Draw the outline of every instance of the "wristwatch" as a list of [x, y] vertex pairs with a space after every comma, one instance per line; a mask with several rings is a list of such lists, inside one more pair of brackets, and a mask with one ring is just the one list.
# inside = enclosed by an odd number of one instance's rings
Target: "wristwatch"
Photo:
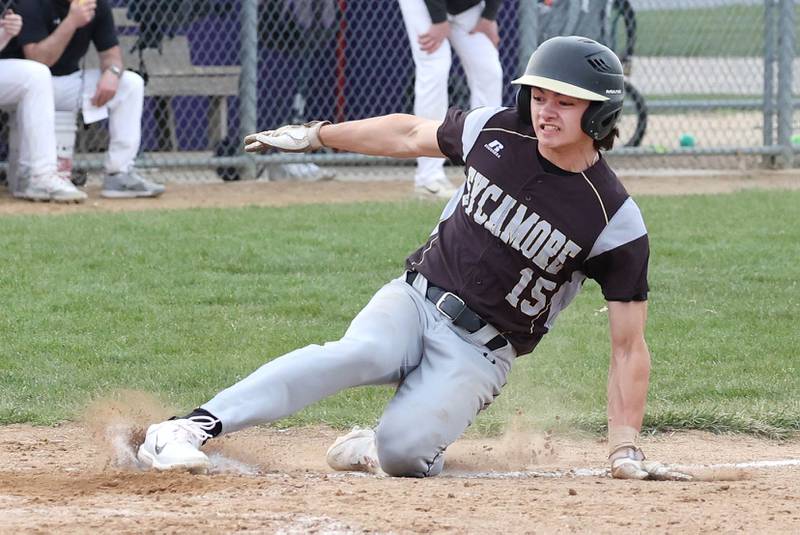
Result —
[[106, 68], [106, 71], [110, 71], [111, 72], [119, 78], [122, 76], [122, 71], [120, 67], [116, 65], [111, 65]]

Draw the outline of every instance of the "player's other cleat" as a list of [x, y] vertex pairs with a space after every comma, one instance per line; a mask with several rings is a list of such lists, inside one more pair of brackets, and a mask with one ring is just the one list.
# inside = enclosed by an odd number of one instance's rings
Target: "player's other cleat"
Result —
[[145, 441], [139, 448], [137, 457], [145, 466], [160, 470], [168, 470], [181, 469], [197, 472], [204, 472], [209, 468], [210, 462], [207, 456], [199, 449], [205, 441], [212, 436], [208, 433], [213, 429], [217, 422], [214, 418], [203, 416], [194, 416], [187, 418], [171, 420], [149, 426], [147, 431]]
[[456, 192], [458, 188], [454, 187], [450, 181], [445, 177], [441, 177], [424, 184], [416, 184], [414, 191], [416, 197], [423, 199], [450, 199]]
[[18, 193], [14, 193], [14, 197], [35, 201], [49, 201], [67, 203], [79, 203], [84, 202], [87, 198], [87, 194], [79, 190], [67, 179], [56, 173], [31, 177], [30, 181], [25, 189]]
[[363, 471], [375, 474], [384, 474], [380, 467], [374, 430], [355, 427], [347, 434], [337, 438], [326, 454], [326, 461], [331, 468], [338, 471]]
[[104, 179], [101, 192], [101, 196], [107, 198], [138, 198], [157, 197], [162, 194], [165, 190], [164, 186], [145, 179], [139, 175], [135, 170], [123, 173], [107, 174]]
[[272, 166], [268, 169], [268, 176], [270, 180], [277, 181], [322, 181], [331, 180], [336, 176], [336, 172], [330, 169], [323, 168], [313, 163], [296, 163], [292, 164], [284, 164]]

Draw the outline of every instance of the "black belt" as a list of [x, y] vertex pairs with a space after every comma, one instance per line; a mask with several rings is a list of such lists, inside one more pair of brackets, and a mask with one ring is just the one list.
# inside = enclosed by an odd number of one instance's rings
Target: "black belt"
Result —
[[[475, 332], [487, 325], [486, 321], [468, 307], [462, 299], [453, 293], [428, 283], [426, 294], [426, 298], [434, 304], [436, 308], [454, 324], [471, 333]], [[494, 351], [503, 347], [509, 343], [500, 333], [485, 344], [488, 349]], [[406, 282], [411, 286], [419, 273], [415, 271], [408, 271], [406, 275]]]

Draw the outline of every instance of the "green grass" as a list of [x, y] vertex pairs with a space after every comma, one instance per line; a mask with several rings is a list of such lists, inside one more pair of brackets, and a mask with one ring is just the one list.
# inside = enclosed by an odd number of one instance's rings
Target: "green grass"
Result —
[[[337, 338], [378, 287], [401, 272], [404, 256], [425, 240], [440, 208], [426, 203], [398, 203], [1, 218], [3, 313], [0, 317], [0, 423], [26, 422], [48, 424], [78, 417], [88, 402], [123, 388], [151, 392], [174, 410], [190, 409], [271, 359], [300, 346]], [[751, 192], [728, 195], [639, 199], [650, 231], [652, 248], [649, 342], [654, 361], [646, 425], [649, 431], [686, 428], [744, 432], [779, 437], [800, 429], [800, 380], [798, 318], [800, 314], [800, 224], [796, 215], [800, 192]], [[523, 418], [535, 425], [601, 430], [605, 420], [605, 384], [609, 350], [604, 303], [596, 285], [590, 282], [533, 354], [518, 360], [503, 395], [476, 420], [475, 432], [495, 433], [512, 418]], [[388, 386], [347, 390], [276, 424], [280, 426], [324, 422], [336, 426], [374, 423], [393, 391]]]
[[[634, 60], [635, 69], [635, 56], [669, 56], [690, 57], [699, 56], [708, 57], [731, 56], [735, 57], [763, 55], [764, 43], [764, 6], [729, 5], [724, 7], [696, 9], [637, 11], [637, 37]], [[800, 6], [795, 6], [795, 35], [800, 35]]]

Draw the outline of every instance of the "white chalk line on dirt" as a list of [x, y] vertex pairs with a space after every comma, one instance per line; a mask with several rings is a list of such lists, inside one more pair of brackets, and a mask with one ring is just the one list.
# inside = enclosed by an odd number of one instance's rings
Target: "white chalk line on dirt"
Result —
[[[606, 477], [610, 476], [608, 468], [573, 468], [575, 469], [546, 471], [536, 470], [501, 472], [497, 471], [479, 472], [444, 472], [443, 477], [478, 479], [483, 478], [507, 479], [516, 478], [552, 478], [575, 477]], [[800, 466], [800, 459], [781, 459], [779, 460], [765, 460], [734, 463], [669, 465], [672, 469], [691, 473], [699, 471], [762, 469], [795, 467]], [[118, 467], [141, 470], [145, 469], [138, 460], [130, 439], [130, 429], [125, 426], [109, 426], [106, 430], [106, 435], [115, 453], [115, 463]], [[217, 452], [209, 454], [210, 465], [209, 474], [235, 474], [253, 476], [261, 474], [259, 468], [236, 460]]]
[[[578, 469], [543, 471], [532, 470], [505, 472], [455, 472], [441, 474], [444, 477], [476, 479], [487, 478], [503, 479], [524, 478], [552, 478], [575, 477], [609, 477], [610, 471], [606, 468], [599, 469], [595, 468], [576, 468]], [[795, 467], [800, 466], [800, 459], [785, 459], [781, 460], [766, 460], [735, 463], [675, 465], [669, 465], [672, 469], [680, 471], [737, 469], [761, 469]]]

